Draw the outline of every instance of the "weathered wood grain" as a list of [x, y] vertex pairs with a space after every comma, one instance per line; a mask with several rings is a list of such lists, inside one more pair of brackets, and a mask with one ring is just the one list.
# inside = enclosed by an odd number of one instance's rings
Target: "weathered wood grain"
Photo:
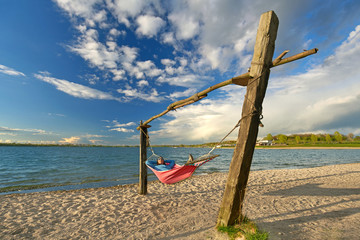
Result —
[[275, 47], [275, 43], [279, 21], [276, 15], [272, 10], [261, 15], [254, 49], [254, 53], [250, 70], [250, 76], [255, 80], [247, 84], [247, 90], [242, 110], [242, 119], [240, 126], [237, 142], [231, 163], [223, 198], [218, 217], [217, 226], [227, 226], [232, 225], [242, 220], [242, 206], [249, 174], [259, 126], [263, 100], [265, 95], [266, 90]]

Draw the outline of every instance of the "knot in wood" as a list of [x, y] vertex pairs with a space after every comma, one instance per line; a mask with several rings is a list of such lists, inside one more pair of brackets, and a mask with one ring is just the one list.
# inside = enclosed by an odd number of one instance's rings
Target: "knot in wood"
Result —
[[199, 100], [199, 97], [197, 93], [195, 94], [194, 94], [192, 98], [194, 101], [195, 102]]
[[167, 109], [169, 111], [174, 110], [174, 106], [172, 104], [168, 106]]

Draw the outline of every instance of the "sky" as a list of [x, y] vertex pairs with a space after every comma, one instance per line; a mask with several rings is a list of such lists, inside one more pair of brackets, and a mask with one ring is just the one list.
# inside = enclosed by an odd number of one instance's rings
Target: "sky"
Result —
[[[282, 0], [176, 0], [172, 1], [150, 0], [36, 0], [0, 0], [0, 142], [9, 143], [135, 145], [139, 144], [139, 133], [136, 129], [140, 122], [160, 113], [171, 103], [188, 97], [215, 84], [246, 72], [251, 62], [259, 19], [262, 13], [272, 10], [278, 15], [279, 23], [274, 58], [286, 50], [290, 50], [286, 57], [300, 53], [304, 50], [318, 48], [319, 52], [306, 58], [271, 69], [267, 91], [263, 104], [263, 125], [258, 136], [263, 137], [268, 134], [335, 133], [360, 135], [360, 16], [360, 1]], [[151, 144], [187, 144], [219, 141], [233, 128], [240, 118], [246, 87], [230, 85], [207, 94], [206, 98], [196, 103], [174, 111], [150, 123], [149, 133]], [[234, 131], [229, 140], [236, 139], [238, 131]]]

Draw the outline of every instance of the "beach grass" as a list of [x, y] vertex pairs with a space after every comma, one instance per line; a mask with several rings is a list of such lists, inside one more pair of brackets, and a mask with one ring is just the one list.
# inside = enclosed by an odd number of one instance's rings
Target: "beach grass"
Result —
[[223, 233], [227, 233], [230, 239], [233, 240], [237, 239], [256, 240], [267, 240], [269, 236], [270, 235], [266, 232], [259, 230], [255, 223], [245, 216], [244, 219], [240, 224], [237, 224], [233, 226], [226, 226], [228, 227], [222, 226], [218, 226], [217, 229], [218, 231]]

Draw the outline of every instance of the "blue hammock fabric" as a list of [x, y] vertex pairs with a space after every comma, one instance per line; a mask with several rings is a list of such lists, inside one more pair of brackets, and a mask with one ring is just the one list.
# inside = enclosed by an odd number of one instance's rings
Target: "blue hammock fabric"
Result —
[[166, 164], [157, 165], [157, 161], [155, 160], [147, 160], [146, 163], [146, 165], [156, 170], [157, 171], [167, 171], [172, 169], [175, 165], [175, 161], [173, 160], [165, 160], [164, 163]]

